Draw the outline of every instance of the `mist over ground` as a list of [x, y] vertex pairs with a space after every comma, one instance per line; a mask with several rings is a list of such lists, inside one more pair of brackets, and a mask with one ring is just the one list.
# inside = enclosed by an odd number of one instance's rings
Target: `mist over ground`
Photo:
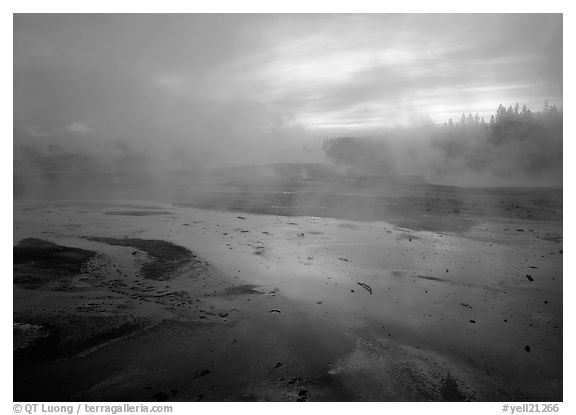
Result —
[[[562, 186], [563, 112], [547, 102], [541, 111], [532, 111], [525, 106], [511, 105], [506, 109], [502, 104], [488, 122], [477, 114], [463, 114], [457, 123], [451, 119], [442, 125], [429, 123], [418, 126], [389, 129], [383, 135], [362, 137], [346, 136], [325, 139], [321, 148], [317, 139], [312, 147], [304, 147], [293, 154], [285, 154], [287, 160], [302, 163], [302, 168], [275, 168], [270, 164], [241, 169], [245, 183], [264, 178], [279, 182], [313, 174], [314, 170], [321, 171], [323, 176], [344, 179], [343, 187], [350, 178], [369, 177], [386, 182], [402, 179], [420, 183], [481, 187], [524, 186]], [[122, 141], [100, 144], [97, 140], [78, 143], [71, 141], [69, 134], [62, 133], [53, 141], [48, 139], [41, 143], [24, 140], [15, 144], [14, 170], [15, 176], [15, 193], [17, 197], [35, 197], [56, 186], [67, 187], [69, 196], [82, 184], [98, 182], [102, 185], [128, 185], [152, 190], [156, 181], [170, 185], [166, 180], [175, 178], [174, 186], [178, 186], [183, 174], [191, 180], [190, 184], [216, 185], [223, 180], [238, 179], [236, 168], [242, 167], [242, 158], [228, 160], [230, 165], [208, 168], [205, 164], [192, 162], [185, 148], [180, 154], [175, 148], [173, 154]], [[311, 169], [305, 161], [311, 161], [318, 166]], [[256, 143], [252, 148], [257, 152], [263, 151]]]
[[[297, 163], [326, 164], [325, 169], [352, 174], [407, 175], [424, 182], [468, 186], [561, 185], [562, 121], [562, 21], [559, 15], [397, 15], [52, 15], [14, 15], [14, 168], [16, 196], [42, 197], [46, 185], [69, 182], [71, 194], [84, 183], [152, 183], [174, 171], [201, 172], [216, 168]], [[496, 113], [499, 104], [513, 104], [518, 101], [534, 111], [532, 118], [524, 117], [517, 107], [508, 119]], [[475, 120], [461, 124], [460, 113], [475, 114], [486, 121], [478, 127]], [[492, 114], [499, 120], [493, 126], [488, 122]], [[550, 108], [543, 110], [544, 99], [550, 99]], [[427, 28], [427, 37], [420, 36], [420, 27]], [[344, 142], [337, 137], [355, 137]], [[441, 126], [451, 118], [452, 126]]]
[[349, 167], [356, 175], [390, 176], [405, 175], [430, 183], [464, 186], [562, 186], [562, 157], [563, 115], [556, 107], [549, 107], [547, 101], [543, 112], [533, 112], [525, 106], [520, 110], [519, 104], [506, 110], [501, 104], [497, 113], [487, 122], [477, 114], [464, 114], [456, 124], [451, 119], [441, 127], [434, 125], [400, 129], [378, 137], [343, 137], [325, 140], [323, 149], [330, 160]]

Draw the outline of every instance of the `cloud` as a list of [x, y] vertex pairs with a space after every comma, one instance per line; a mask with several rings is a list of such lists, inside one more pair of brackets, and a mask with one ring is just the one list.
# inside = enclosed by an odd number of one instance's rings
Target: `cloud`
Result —
[[546, 98], [560, 106], [562, 101], [562, 15], [429, 15], [16, 15], [14, 19], [14, 118], [16, 137], [40, 138], [29, 131], [67, 132], [82, 135], [103, 143], [125, 141], [157, 153], [188, 153], [196, 163], [270, 162], [303, 156], [298, 150], [312, 137], [342, 130], [362, 132], [425, 119], [440, 122], [465, 112], [492, 113], [499, 103], [523, 102], [538, 108]]

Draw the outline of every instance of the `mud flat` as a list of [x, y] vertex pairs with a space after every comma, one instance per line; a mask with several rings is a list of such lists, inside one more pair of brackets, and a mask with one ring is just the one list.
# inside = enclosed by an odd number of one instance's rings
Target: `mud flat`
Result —
[[[562, 401], [562, 223], [555, 218], [474, 216], [462, 230], [438, 230], [433, 226], [412, 229], [385, 222], [358, 222], [314, 216], [292, 217], [208, 210], [148, 202], [14, 202], [14, 401], [234, 401], [251, 400], [274, 401], [437, 401], [441, 400]], [[109, 214], [118, 211], [129, 205], [129, 214]]]

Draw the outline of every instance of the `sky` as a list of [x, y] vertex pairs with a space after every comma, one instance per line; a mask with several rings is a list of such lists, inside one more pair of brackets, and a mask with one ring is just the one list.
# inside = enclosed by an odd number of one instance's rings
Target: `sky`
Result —
[[391, 127], [440, 123], [470, 112], [489, 117], [500, 103], [507, 105], [519, 102], [538, 111], [545, 100], [562, 107], [562, 14], [471, 14], [265, 15], [16, 15], [14, 19], [14, 140], [41, 142], [56, 140], [93, 145], [120, 142], [137, 143], [186, 161], [226, 164], [232, 152], [236, 163], [304, 159], [308, 144], [315, 139], [346, 134], [374, 134]]

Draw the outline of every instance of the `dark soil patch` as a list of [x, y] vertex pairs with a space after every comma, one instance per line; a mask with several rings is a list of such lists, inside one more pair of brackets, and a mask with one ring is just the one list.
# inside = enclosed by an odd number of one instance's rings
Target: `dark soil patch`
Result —
[[392, 271], [392, 275], [395, 277], [404, 278], [415, 278], [432, 281], [441, 282], [446, 282], [447, 280], [443, 278], [431, 276], [423, 275], [411, 275], [407, 272], [403, 271]]
[[421, 239], [421, 238], [415, 235], [409, 233], [405, 233], [405, 232], [397, 235], [396, 239], [399, 240], [407, 240], [411, 241], [417, 239]]
[[263, 292], [256, 289], [257, 285], [247, 284], [236, 286], [227, 288], [218, 295], [228, 297], [233, 297], [242, 295], [259, 294], [264, 294]]
[[141, 272], [144, 278], [156, 280], [168, 280], [178, 268], [188, 265], [200, 265], [202, 264], [191, 251], [183, 247], [161, 240], [149, 240], [129, 238], [120, 239], [114, 238], [90, 237], [86, 239], [111, 245], [130, 247], [146, 252], [150, 258], [143, 266]]
[[442, 278], [430, 276], [420, 275], [416, 275], [415, 278], [417, 278], [427, 280], [440, 282], [444, 282], [448, 280]]
[[448, 402], [457, 402], [466, 401], [466, 397], [462, 393], [459, 388], [457, 383], [449, 373], [448, 375], [444, 380], [440, 388], [441, 401]]
[[25, 318], [21, 315], [19, 319], [25, 321], [29, 324], [40, 324], [46, 334], [29, 345], [14, 352], [14, 361], [15, 369], [63, 358], [69, 358], [88, 349], [129, 334], [144, 327], [147, 322], [137, 320], [130, 322], [123, 323], [114, 318], [93, 316], [87, 317], [72, 315], [68, 315], [57, 319], [46, 316], [38, 316], [34, 318]]
[[561, 236], [547, 236], [540, 238], [547, 241], [551, 241], [557, 243], [561, 243], [563, 239], [563, 237]]
[[51, 242], [34, 238], [28, 238], [21, 241], [13, 250], [14, 274], [14, 283], [25, 285], [28, 288], [36, 288], [45, 284], [56, 281], [60, 278], [73, 276], [82, 272], [82, 268], [84, 263], [96, 255], [95, 252], [78, 248], [61, 246]]
[[108, 211], [103, 214], [107, 215], [111, 215], [132, 216], [142, 216], [163, 215], [172, 214], [172, 212], [166, 211], [153, 211], [140, 210], [136, 211]]

